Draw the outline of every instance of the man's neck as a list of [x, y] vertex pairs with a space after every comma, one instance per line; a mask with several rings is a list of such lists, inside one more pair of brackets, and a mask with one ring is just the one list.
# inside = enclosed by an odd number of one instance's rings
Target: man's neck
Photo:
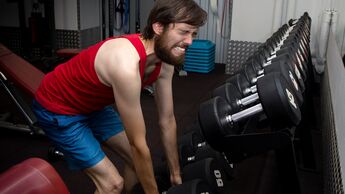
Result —
[[146, 66], [150, 66], [154, 65], [159, 62], [160, 62], [160, 61], [159, 57], [158, 59], [154, 52], [154, 40], [152, 39], [142, 39], [141, 37], [141, 40], [144, 46], [147, 57], [146, 60]]
[[152, 55], [150, 54], [154, 53], [154, 40], [152, 39], [143, 39], [141, 36], [140, 39], [142, 42], [144, 46], [145, 50], [147, 56]]

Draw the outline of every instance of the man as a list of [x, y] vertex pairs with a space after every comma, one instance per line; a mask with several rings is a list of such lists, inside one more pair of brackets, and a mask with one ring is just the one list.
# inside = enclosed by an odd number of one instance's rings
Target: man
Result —
[[[173, 111], [172, 84], [171, 84], [175, 66], [180, 66], [183, 62], [186, 48], [190, 45], [199, 27], [205, 23], [208, 14], [192, 0], [157, 0], [150, 13], [146, 27], [141, 35], [135, 34], [110, 38], [86, 49], [70, 60], [58, 66], [51, 72], [46, 75], [36, 94], [33, 106], [34, 111], [42, 128], [58, 149], [62, 151], [70, 168], [82, 170], [91, 178], [96, 187], [95, 193], [121, 193], [124, 187], [127, 194], [135, 183], [139, 180], [146, 194], [157, 194], [158, 190], [154, 177], [151, 155], [145, 139], [146, 130], [140, 103], [141, 89], [146, 85], [154, 83], [155, 91], [155, 99], [159, 116], [159, 125], [161, 129], [161, 137], [170, 173], [170, 178], [172, 185], [181, 184], [181, 180], [176, 141], [176, 123]], [[117, 169], [101, 149], [100, 143], [108, 147], [122, 157], [126, 163], [122, 177]]]

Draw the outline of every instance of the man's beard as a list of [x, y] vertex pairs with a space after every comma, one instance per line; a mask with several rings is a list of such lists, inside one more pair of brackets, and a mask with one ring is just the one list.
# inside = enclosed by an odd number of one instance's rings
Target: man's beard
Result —
[[170, 50], [174, 48], [169, 48], [166, 42], [168, 42], [167, 36], [164, 32], [162, 35], [156, 37], [154, 49], [156, 56], [161, 60], [166, 63], [176, 66], [182, 66], [184, 62], [185, 56], [184, 54], [179, 56], [174, 56]]

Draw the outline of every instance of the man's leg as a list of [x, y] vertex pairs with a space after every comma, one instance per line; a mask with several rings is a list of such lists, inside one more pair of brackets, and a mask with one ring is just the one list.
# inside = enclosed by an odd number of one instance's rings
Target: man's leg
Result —
[[105, 140], [105, 145], [113, 151], [119, 154], [120, 157], [124, 160], [125, 164], [123, 175], [124, 179], [124, 182], [126, 193], [129, 193], [132, 188], [138, 181], [134, 168], [130, 146], [125, 132], [123, 131], [117, 134], [118, 135], [113, 136], [106, 141]]
[[[70, 169], [75, 170], [83, 170], [93, 181], [96, 187], [95, 193], [109, 193], [120, 194], [123, 188], [124, 181], [116, 168], [104, 153], [98, 140], [94, 136], [92, 130], [88, 124], [89, 117], [84, 115], [78, 115], [74, 116], [57, 114], [50, 112], [34, 101], [33, 105], [35, 113], [39, 121], [39, 123], [44, 130], [46, 134], [59, 150], [63, 152], [65, 156], [64, 158], [67, 162]], [[113, 127], [105, 126], [100, 126], [101, 130], [103, 128], [108, 129]], [[109, 134], [116, 134], [116, 131], [110, 130]], [[95, 125], [100, 125], [104, 122], [95, 122]], [[110, 138], [113, 135], [109, 135]]]
[[95, 194], [101, 194], [99, 193], [106, 194], [120, 194], [123, 189], [123, 186], [124, 182], [118, 171], [111, 161], [105, 156], [101, 161], [94, 166], [86, 169], [84, 171], [92, 180], [95, 184], [96, 188]]
[[100, 111], [96, 112], [92, 114], [88, 123], [93, 132], [94, 135], [98, 140], [100, 142], [111, 150], [118, 154], [123, 160], [125, 164], [123, 173], [125, 190], [126, 190], [127, 194], [137, 182], [138, 182], [136, 176], [134, 168], [130, 146], [120, 118], [118, 113], [110, 106], [109, 106]]

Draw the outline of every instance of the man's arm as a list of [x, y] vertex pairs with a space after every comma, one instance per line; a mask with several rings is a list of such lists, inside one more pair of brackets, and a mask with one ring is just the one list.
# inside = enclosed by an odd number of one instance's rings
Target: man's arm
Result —
[[161, 137], [169, 168], [170, 170], [170, 180], [173, 185], [180, 184], [182, 182], [180, 174], [180, 170], [178, 154], [177, 149], [177, 142], [176, 138], [177, 134], [176, 127], [176, 122], [174, 114], [173, 105], [172, 85], [172, 81], [174, 70], [174, 66], [163, 64], [160, 75], [154, 86], [155, 86], [155, 98], [157, 106], [159, 118], [159, 125], [161, 129]]
[[[141, 82], [138, 65], [139, 57], [135, 49], [127, 46], [113, 46], [110, 44], [101, 49], [105, 52], [103, 57], [101, 53], [98, 59], [95, 61], [101, 65], [96, 66], [96, 71], [101, 79], [113, 88], [116, 106], [121, 118], [131, 147], [134, 166], [139, 180], [146, 194], [158, 194], [158, 191], [153, 171], [152, 161], [149, 149], [146, 142], [146, 130], [143, 116], [140, 102]], [[127, 44], [125, 40], [120, 40], [125, 42], [119, 45]]]

